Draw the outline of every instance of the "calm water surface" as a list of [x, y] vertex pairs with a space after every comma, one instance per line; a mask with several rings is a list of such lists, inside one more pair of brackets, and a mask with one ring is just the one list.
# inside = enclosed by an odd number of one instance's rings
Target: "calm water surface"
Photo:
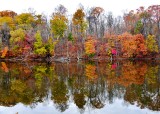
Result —
[[14, 63], [10, 63], [0, 62], [0, 114], [159, 114], [160, 112], [160, 61], [152, 62], [146, 62], [138, 61], [134, 62], [126, 61], [119, 61], [110, 63], [105, 62], [86, 62], [54, 63], [49, 64], [45, 63], [19, 63], [21, 62]]

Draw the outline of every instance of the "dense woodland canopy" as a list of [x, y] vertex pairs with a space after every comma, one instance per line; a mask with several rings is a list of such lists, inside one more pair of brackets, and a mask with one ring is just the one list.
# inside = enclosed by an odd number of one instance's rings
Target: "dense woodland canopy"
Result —
[[115, 57], [132, 58], [157, 57], [159, 53], [160, 47], [160, 5], [153, 5], [146, 8], [142, 6], [134, 11], [133, 10], [126, 12], [121, 16], [114, 17], [111, 11], [107, 13], [103, 8], [99, 7], [94, 7], [86, 9], [83, 6], [79, 6], [74, 14], [68, 15], [67, 9], [63, 5], [59, 5], [53, 12], [49, 18], [43, 14], [38, 14], [31, 8], [26, 12], [19, 14], [13, 11], [8, 10], [0, 11], [0, 38], [1, 58], [17, 58], [21, 59], [52, 58], [61, 58], [59, 57], [68, 58], [110, 58], [111, 56]]

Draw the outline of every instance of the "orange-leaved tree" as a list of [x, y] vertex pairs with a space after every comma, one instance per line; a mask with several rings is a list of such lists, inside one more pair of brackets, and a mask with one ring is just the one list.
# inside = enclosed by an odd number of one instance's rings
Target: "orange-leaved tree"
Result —
[[144, 36], [142, 34], [138, 34], [133, 36], [136, 43], [136, 48], [137, 46], [136, 51], [135, 55], [136, 53], [136, 57], [142, 57], [147, 54], [147, 48], [145, 43]]
[[85, 14], [82, 9], [78, 9], [74, 14], [72, 19], [74, 27], [74, 32], [75, 34], [73, 35], [77, 37], [82, 36], [80, 37], [84, 36], [85, 31], [86, 27], [86, 23], [84, 17], [85, 19]]
[[122, 47], [121, 46], [122, 50], [122, 53], [123, 57], [130, 57], [128, 58], [137, 57], [142, 57], [147, 54], [147, 49], [145, 43], [145, 41], [143, 35], [139, 34], [135, 35], [132, 35], [128, 33], [123, 33], [123, 34], [118, 36], [119, 39]]
[[4, 11], [0, 11], [0, 17], [9, 17], [13, 18], [18, 14], [16, 12], [9, 10], [2, 10]]
[[7, 54], [8, 50], [8, 47], [7, 46], [3, 48], [5, 49], [2, 50], [2, 53], [1, 58], [5, 58]]
[[87, 40], [86, 39], [84, 46], [85, 44], [85, 54], [89, 57], [93, 57], [96, 53], [96, 45], [97, 41], [94, 39], [92, 38], [94, 37], [88, 37]]

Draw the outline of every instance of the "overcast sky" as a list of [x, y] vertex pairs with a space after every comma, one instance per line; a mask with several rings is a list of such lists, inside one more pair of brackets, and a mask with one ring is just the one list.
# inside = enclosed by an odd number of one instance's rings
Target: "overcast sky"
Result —
[[64, 5], [68, 10], [69, 14], [70, 14], [74, 13], [80, 3], [84, 6], [84, 8], [96, 6], [99, 6], [103, 8], [106, 12], [111, 11], [112, 11], [114, 15], [122, 15], [124, 10], [134, 10], [138, 8], [140, 7], [138, 6], [145, 6], [145, 8], [146, 8], [151, 5], [160, 5], [160, 0], [0, 0], [0, 10], [12, 10], [18, 13], [24, 12], [25, 11], [29, 8], [34, 8], [37, 12], [38, 13], [45, 13], [46, 15], [50, 15], [54, 10], [55, 7], [60, 4]]

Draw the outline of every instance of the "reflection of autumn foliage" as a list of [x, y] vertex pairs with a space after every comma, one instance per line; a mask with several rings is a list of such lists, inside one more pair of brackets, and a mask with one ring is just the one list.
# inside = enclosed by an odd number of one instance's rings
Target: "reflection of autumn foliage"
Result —
[[[159, 111], [160, 107], [160, 102], [159, 98], [160, 100], [160, 95], [158, 91], [154, 91], [153, 93], [149, 91], [150, 90], [146, 88], [149, 87], [150, 86], [145, 85], [145, 84], [142, 86], [135, 85], [128, 87], [130, 88], [127, 88], [124, 98], [126, 101], [132, 104], [134, 104], [136, 102], [139, 107], [144, 108], [148, 108], [152, 110]], [[153, 88], [157, 90], [159, 88], [155, 87], [157, 88]], [[146, 86], [147, 86], [148, 87], [144, 87]]]
[[121, 85], [128, 86], [132, 84], [143, 84], [144, 82], [144, 77], [147, 70], [147, 66], [146, 64], [138, 65], [140, 64], [136, 65], [135, 65], [131, 62], [126, 62], [128, 63], [124, 63], [124, 65], [122, 67], [122, 76], [120, 76], [117, 80], [117, 82], [121, 84]]
[[126, 62], [122, 65], [121, 70], [121, 76], [117, 77], [114, 71], [112, 71], [110, 67], [110, 69], [107, 69], [107, 73], [109, 73], [108, 77], [108, 81], [112, 83], [117, 83], [126, 87], [127, 87], [132, 84], [143, 84], [144, 82], [145, 72], [146, 74], [147, 69], [147, 65], [145, 64], [135, 64], [132, 62]]
[[[70, 76], [71, 77], [77, 75], [83, 75], [84, 73], [84, 65], [80, 64], [75, 63], [77, 62], [73, 62], [71, 63], [63, 63], [63, 66], [61, 63], [57, 63], [54, 65], [56, 65], [55, 69], [55, 73], [58, 75]], [[63, 72], [58, 72], [61, 71]]]
[[89, 80], [90, 78], [92, 80], [97, 78], [98, 76], [96, 72], [96, 66], [89, 64], [87, 64], [86, 67], [85, 72], [87, 73], [85, 73]]
[[68, 98], [69, 98], [67, 94], [68, 92], [67, 86], [66, 85], [63, 81], [56, 79], [54, 81], [54, 85], [52, 87], [52, 99], [57, 106], [58, 109], [62, 112], [66, 110], [68, 106], [67, 105]]
[[28, 66], [19, 64], [8, 64], [10, 68], [10, 71], [13, 77], [17, 77], [21, 79], [25, 79], [29, 77], [30, 76], [32, 72], [30, 68]]
[[[8, 66], [10, 70], [7, 72], [3, 71], [3, 69], [2, 70], [2, 78], [0, 78], [0, 104], [2, 104], [4, 106], [12, 106], [16, 104], [17, 103], [21, 102], [26, 105], [31, 105], [37, 102], [41, 102], [42, 100], [47, 94], [48, 89], [46, 88], [46, 84], [47, 84], [45, 80], [47, 80], [47, 77], [41, 77], [40, 76], [41, 80], [36, 79], [36, 72], [39, 73], [40, 73], [41, 69], [37, 70], [36, 69], [33, 73], [32, 70], [25, 65], [24, 66], [20, 64], [16, 63], [17, 64], [7, 64], [3, 62], [2, 65], [2, 67]], [[35, 87], [36, 83], [39, 83], [41, 88], [40, 88], [36, 86]], [[48, 71], [49, 74], [52, 72]], [[35, 72], [35, 76], [34, 74]]]
[[146, 73], [145, 78], [145, 83], [144, 83], [141, 85], [135, 85], [137, 84], [128, 87], [125, 94], [124, 99], [132, 104], [134, 104], [136, 102], [138, 106], [140, 106], [142, 108], [146, 108], [146, 107], [152, 110], [157, 110], [157, 112], [160, 108], [160, 99], [159, 101], [160, 97], [159, 90], [159, 85], [157, 73], [158, 73], [158, 66], [153, 66], [155, 67], [150, 66], [152, 67], [149, 67]]
[[2, 70], [6, 71], [4, 72], [9, 72], [9, 70], [5, 62], [1, 62], [2, 66], [2, 68], [1, 66]]
[[79, 94], [74, 94], [74, 100], [76, 104], [78, 107], [78, 108], [83, 109], [86, 102], [85, 97], [83, 93]]
[[10, 106], [14, 105], [19, 102], [23, 102], [23, 104], [27, 104], [27, 105], [32, 103], [33, 101], [33, 91], [29, 88], [28, 88], [26, 84], [20, 80], [12, 80], [11, 83], [11, 87], [6, 90], [3, 88], [5, 90], [1, 90], [0, 88], [1, 93], [0, 96], [0, 103], [5, 106]]
[[154, 88], [158, 86], [158, 81], [157, 83], [158, 77], [157, 77], [159, 66], [157, 65], [158, 66], [153, 66], [149, 67], [149, 70], [148, 68], [147, 72], [145, 76], [146, 82], [150, 87], [150, 88]]
[[[85, 110], [87, 106], [93, 109], [103, 108], [106, 102], [113, 103], [115, 98], [122, 98], [131, 104], [137, 103], [139, 107], [143, 108], [147, 108], [153, 110], [159, 110], [160, 99], [159, 88], [159, 77], [157, 76], [159, 71], [159, 66], [157, 65], [152, 66], [151, 64], [147, 64], [143, 62], [119, 61], [120, 62], [109, 63], [101, 62], [95, 64], [97, 65], [92, 64], [74, 63], [56, 63], [49, 65], [42, 63], [30, 63], [26, 65], [10, 63], [5, 63], [9, 69], [6, 73], [4, 69], [0, 69], [0, 104], [4, 106], [11, 106], [15, 105], [20, 102], [26, 105], [29, 105], [35, 107], [38, 102], [42, 102], [47, 99], [51, 89], [51, 97], [57, 109], [63, 112], [68, 108], [68, 101], [74, 102], [80, 110]], [[4, 62], [2, 67], [5, 67]], [[88, 81], [87, 78], [90, 80], [92, 81]]]

